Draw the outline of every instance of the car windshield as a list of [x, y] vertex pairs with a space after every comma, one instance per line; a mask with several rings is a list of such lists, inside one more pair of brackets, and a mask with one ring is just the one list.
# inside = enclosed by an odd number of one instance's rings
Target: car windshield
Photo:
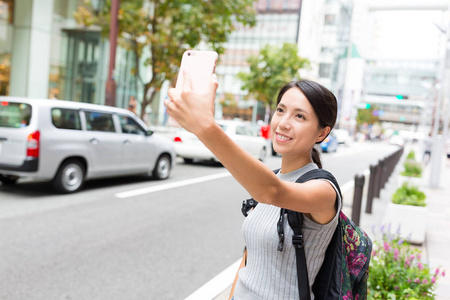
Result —
[[18, 103], [5, 101], [1, 101], [0, 106], [0, 127], [22, 128], [27, 126], [30, 124], [31, 114], [32, 109], [30, 105], [25, 103]]

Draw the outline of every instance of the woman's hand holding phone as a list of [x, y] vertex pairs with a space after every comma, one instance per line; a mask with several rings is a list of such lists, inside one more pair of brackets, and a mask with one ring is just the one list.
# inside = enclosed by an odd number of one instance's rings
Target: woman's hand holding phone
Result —
[[[189, 50], [184, 52], [181, 62], [180, 69], [175, 89], [169, 90], [169, 99], [165, 100], [166, 110], [169, 115], [169, 125], [178, 127], [182, 126], [190, 132], [191, 124], [186, 124], [188, 116], [192, 115], [196, 115], [197, 119], [197, 123], [206, 118], [212, 117], [214, 121], [214, 104], [215, 92], [217, 88], [217, 80], [214, 74], [216, 64], [218, 56], [215, 51], [199, 51]], [[207, 108], [210, 111], [202, 111]], [[180, 109], [183, 113], [183, 116], [179, 111]], [[179, 122], [185, 122], [184, 124]], [[196, 101], [199, 103], [192, 102]]]
[[211, 77], [206, 91], [201, 93], [194, 91], [192, 85], [192, 78], [188, 72], [183, 72], [184, 78], [182, 89], [173, 88], [169, 89], [168, 94], [169, 98], [165, 100], [166, 109], [170, 117], [174, 118], [183, 128], [197, 135], [203, 131], [216, 124], [213, 111], [215, 97], [218, 84], [216, 75], [214, 73]]

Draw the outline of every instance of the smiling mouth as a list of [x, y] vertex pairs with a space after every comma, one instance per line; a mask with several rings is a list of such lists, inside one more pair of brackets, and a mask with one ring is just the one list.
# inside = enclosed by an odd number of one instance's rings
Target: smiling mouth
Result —
[[276, 136], [278, 140], [283, 141], [288, 141], [293, 139], [291, 138], [286, 136], [278, 133], [276, 133]]

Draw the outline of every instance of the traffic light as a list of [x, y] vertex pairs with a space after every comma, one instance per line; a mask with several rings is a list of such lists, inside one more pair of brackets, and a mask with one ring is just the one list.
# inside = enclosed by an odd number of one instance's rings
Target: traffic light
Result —
[[403, 95], [396, 95], [396, 97], [398, 100], [402, 100], [404, 98]]
[[370, 109], [371, 108], [371, 104], [370, 103], [366, 103], [365, 105], [365, 109]]

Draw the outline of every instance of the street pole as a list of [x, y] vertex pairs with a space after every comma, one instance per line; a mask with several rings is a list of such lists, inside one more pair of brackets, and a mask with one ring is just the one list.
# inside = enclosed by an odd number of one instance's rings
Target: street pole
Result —
[[110, 27], [109, 39], [110, 45], [109, 56], [109, 65], [107, 82], [106, 83], [105, 104], [111, 106], [116, 106], [116, 83], [114, 79], [115, 64], [117, 43], [118, 29], [118, 13], [120, 4], [120, 0], [112, 0], [111, 14]]
[[[440, 88], [434, 113], [434, 117], [432, 137], [431, 162], [429, 185], [431, 188], [435, 188], [439, 187], [443, 151], [444, 149], [445, 141], [443, 136], [438, 134], [439, 130], [441, 115], [441, 105], [444, 100], [444, 96], [448, 91], [448, 78], [447, 74], [450, 69], [450, 64], [446, 61], [450, 60], [449, 54], [450, 32], [450, 16], [448, 22], [446, 31], [444, 55], [440, 73]], [[450, 0], [449, 5], [447, 12], [450, 12]], [[444, 125], [448, 122], [444, 120]], [[446, 130], [444, 127], [444, 131], [446, 134]]]

